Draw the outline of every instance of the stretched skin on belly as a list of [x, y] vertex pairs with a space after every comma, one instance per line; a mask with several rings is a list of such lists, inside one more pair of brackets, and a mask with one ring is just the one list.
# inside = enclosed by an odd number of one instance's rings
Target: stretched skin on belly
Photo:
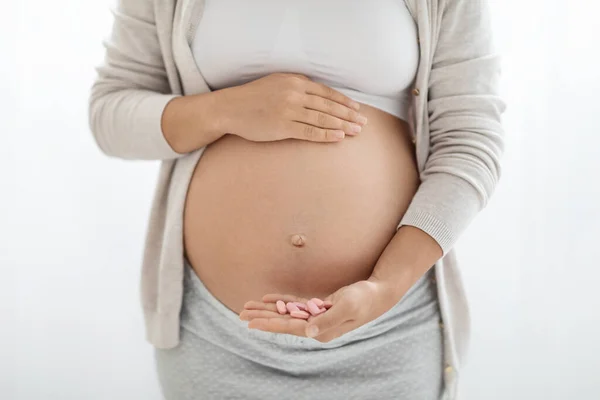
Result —
[[397, 226], [419, 184], [408, 124], [394, 116], [363, 104], [360, 109], [370, 120], [358, 136], [348, 137], [339, 143], [319, 143], [293, 139], [271, 142], [251, 142], [234, 135], [226, 135], [206, 148], [196, 167], [187, 194], [184, 218], [184, 243], [187, 256], [199, 277], [214, 296], [235, 312], [241, 312], [246, 301], [260, 299], [264, 294], [276, 292], [289, 293], [308, 298], [323, 298], [340, 287], [369, 277], [379, 256], [394, 235]]

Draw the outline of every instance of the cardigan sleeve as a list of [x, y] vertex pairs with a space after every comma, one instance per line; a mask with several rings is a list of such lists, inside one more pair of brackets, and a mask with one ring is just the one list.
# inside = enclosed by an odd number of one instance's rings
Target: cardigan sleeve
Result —
[[445, 256], [478, 212], [484, 208], [494, 191], [501, 174], [500, 160], [504, 151], [504, 133], [500, 118], [507, 106], [499, 94], [500, 68], [500, 55], [495, 52], [488, 0], [447, 0], [443, 11], [437, 38], [431, 38], [434, 44], [432, 64], [428, 86], [429, 154], [420, 176], [421, 183], [397, 229], [404, 225], [414, 226], [428, 233], [441, 247]]
[[161, 124], [162, 114], [168, 102], [178, 95], [170, 94], [170, 88], [163, 60], [155, 22], [153, 0], [120, 0], [113, 11], [114, 21], [110, 37], [104, 41], [105, 55], [103, 64], [96, 68], [98, 75], [92, 87], [89, 102], [89, 125], [96, 143], [103, 152], [109, 156], [126, 159], [157, 160], [173, 159], [184, 155], [173, 150], [163, 135]]

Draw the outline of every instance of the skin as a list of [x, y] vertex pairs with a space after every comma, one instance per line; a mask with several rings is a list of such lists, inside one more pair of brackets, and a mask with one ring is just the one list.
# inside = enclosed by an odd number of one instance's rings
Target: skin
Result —
[[[308, 299], [289, 294], [270, 293], [262, 297], [261, 301], [249, 301], [244, 306], [244, 310], [239, 314], [241, 320], [249, 321], [248, 328], [278, 333], [285, 333], [309, 337], [322, 342], [328, 342], [379, 317], [394, 306], [429, 268], [442, 256], [442, 251], [436, 241], [418, 228], [410, 226], [403, 226], [398, 231], [379, 259], [372, 274], [369, 278], [341, 288], [324, 299], [326, 303], [332, 305], [328, 311], [317, 316], [310, 316], [306, 321], [277, 313], [274, 305], [277, 300], [306, 302]], [[420, 252], [415, 252], [414, 248], [419, 248]]]
[[[314, 337], [321, 341], [329, 341], [378, 317], [399, 301], [406, 292], [442, 255], [441, 249], [431, 237], [417, 228], [404, 225], [397, 233], [395, 228], [408, 206], [419, 184], [409, 126], [405, 121], [365, 104], [356, 107], [351, 100], [329, 88], [312, 85], [309, 79], [292, 74], [276, 74], [272, 77], [197, 98], [171, 101], [163, 117], [165, 136], [177, 151], [190, 151], [205, 143], [209, 143], [195, 169], [189, 185], [184, 212], [184, 248], [191, 265], [213, 295], [255, 329]], [[331, 302], [331, 308], [323, 314], [303, 320], [276, 313], [276, 300], [305, 302], [313, 296]], [[190, 103], [194, 100], [207, 106], [204, 117], [213, 120], [196, 125], [180, 119], [195, 118]], [[346, 137], [336, 140], [330, 133], [342, 129]], [[310, 334], [310, 327], [318, 327], [318, 334]], [[360, 132], [353, 130], [352, 125], [361, 125]], [[196, 136], [188, 133], [195, 126]]]
[[175, 151], [182, 153], [188, 153], [218, 140], [226, 134], [233, 134], [255, 142], [276, 141], [292, 138], [318, 142], [331, 142], [340, 141], [333, 134], [338, 131], [343, 131], [348, 135], [355, 135], [366, 122], [365, 116], [358, 112], [360, 104], [327, 86], [312, 81], [303, 75], [284, 73], [275, 73], [243, 85], [196, 95], [178, 97], [169, 102], [164, 110], [161, 121], [162, 130], [166, 140]]

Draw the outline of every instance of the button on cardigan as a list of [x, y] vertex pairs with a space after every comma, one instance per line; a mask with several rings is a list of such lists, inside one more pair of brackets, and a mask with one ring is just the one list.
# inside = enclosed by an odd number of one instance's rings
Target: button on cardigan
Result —
[[[504, 138], [501, 116], [507, 106], [499, 95], [500, 56], [494, 48], [488, 0], [404, 0], [418, 27], [420, 57], [408, 122], [414, 134], [416, 157], [421, 180], [419, 188], [398, 226], [411, 225], [420, 228], [434, 238], [443, 250], [443, 256], [434, 266], [443, 323], [445, 371], [446, 398], [456, 399], [458, 376], [466, 355], [470, 331], [469, 312], [454, 248], [455, 243], [474, 218], [486, 205], [500, 177]], [[104, 43], [106, 50], [104, 63], [97, 68], [98, 76], [91, 90], [89, 105], [89, 124], [97, 145], [106, 155], [123, 159], [160, 160], [161, 164], [149, 217], [143, 256], [140, 292], [148, 341], [158, 348], [175, 348], [179, 339], [179, 318], [183, 289], [183, 208], [188, 185], [195, 166], [205, 148], [184, 154], [173, 151], [161, 132], [161, 117], [166, 104], [175, 97], [211, 91], [194, 63], [190, 45], [204, 6], [203, 0], [118, 0], [111, 34]]]

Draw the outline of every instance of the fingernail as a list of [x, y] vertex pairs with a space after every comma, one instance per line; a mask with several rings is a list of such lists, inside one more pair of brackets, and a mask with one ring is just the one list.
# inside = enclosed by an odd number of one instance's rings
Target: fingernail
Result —
[[364, 116], [360, 115], [357, 117], [357, 121], [361, 124], [363, 125], [367, 123], [367, 118]]
[[343, 131], [335, 131], [334, 134], [335, 137], [339, 139], [340, 139], [344, 138], [345, 134]]
[[307, 336], [309, 337], [313, 337], [317, 336], [318, 332], [318, 327], [313, 325], [314, 326], [310, 326], [307, 330]]
[[360, 103], [354, 102], [353, 101], [352, 106], [357, 112], [360, 108]]
[[351, 130], [356, 133], [360, 133], [362, 129], [363, 128], [359, 125], [355, 124], [351, 124]]

